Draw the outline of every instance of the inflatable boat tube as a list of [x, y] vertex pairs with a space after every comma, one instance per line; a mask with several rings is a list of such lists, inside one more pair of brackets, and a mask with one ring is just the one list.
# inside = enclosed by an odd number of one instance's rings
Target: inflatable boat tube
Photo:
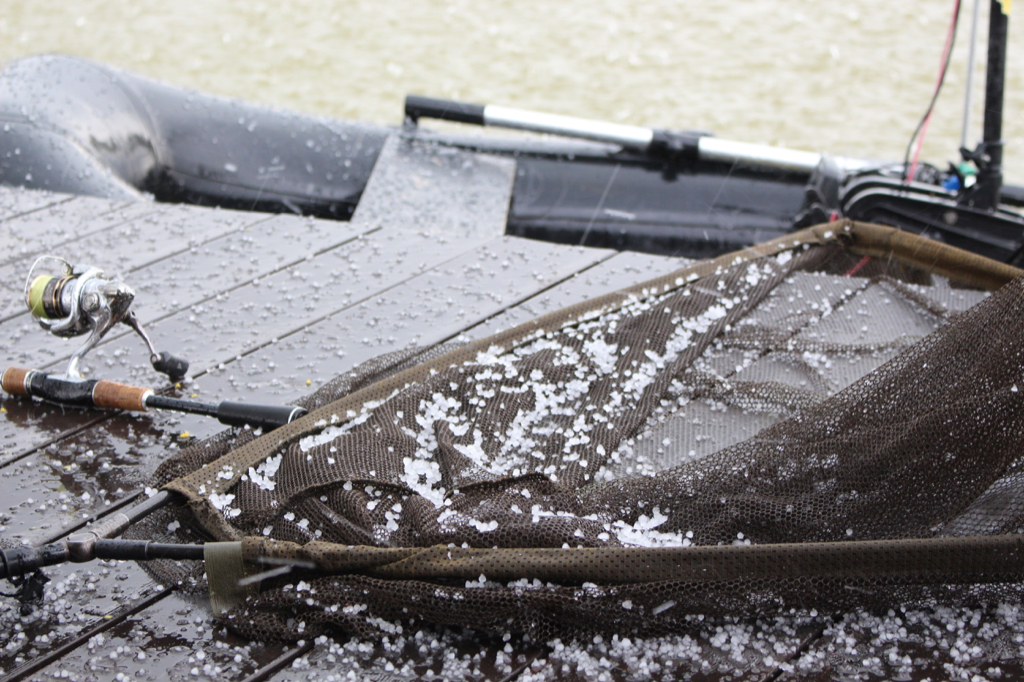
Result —
[[608, 145], [568, 141], [445, 135], [409, 127], [388, 127], [296, 114], [188, 91], [79, 58], [49, 54], [11, 62], [0, 75], [0, 184], [122, 199], [151, 197], [161, 201], [269, 212], [289, 212], [343, 220], [350, 219], [387, 135], [401, 132], [433, 143], [516, 157], [517, 169], [507, 231], [511, 234], [559, 242], [698, 257], [715, 255], [789, 232], [804, 202], [807, 174], [687, 160], [670, 165]]

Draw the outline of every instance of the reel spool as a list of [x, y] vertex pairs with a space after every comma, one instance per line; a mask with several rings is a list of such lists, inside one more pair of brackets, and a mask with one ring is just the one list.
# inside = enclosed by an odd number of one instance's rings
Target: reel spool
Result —
[[73, 266], [63, 259], [53, 256], [42, 256], [35, 261], [27, 276], [24, 291], [27, 306], [42, 328], [56, 336], [68, 338], [89, 334], [84, 344], [71, 357], [64, 377], [70, 380], [83, 380], [79, 365], [85, 354], [94, 347], [113, 326], [120, 322], [132, 328], [145, 342], [150, 352], [150, 362], [155, 370], [168, 376], [173, 383], [185, 377], [189, 363], [166, 352], [158, 352], [130, 307], [134, 299], [134, 290], [124, 282], [109, 278], [98, 268], [80, 264]]

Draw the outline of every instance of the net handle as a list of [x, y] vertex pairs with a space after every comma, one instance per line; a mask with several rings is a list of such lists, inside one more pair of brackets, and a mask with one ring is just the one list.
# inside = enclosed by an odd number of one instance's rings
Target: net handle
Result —
[[821, 579], [907, 583], [983, 583], [1019, 581], [1024, 571], [1024, 535], [1007, 535], [859, 541], [649, 548], [645, 547], [541, 548], [464, 548], [441, 546], [417, 548], [384, 548], [342, 545], [314, 540], [305, 545], [249, 536], [236, 546], [241, 561], [251, 572], [268, 561], [305, 563], [326, 574], [360, 574], [392, 580], [473, 580], [482, 574], [493, 580], [536, 579], [564, 584], [631, 584], [670, 581], [701, 583], [742, 580]]

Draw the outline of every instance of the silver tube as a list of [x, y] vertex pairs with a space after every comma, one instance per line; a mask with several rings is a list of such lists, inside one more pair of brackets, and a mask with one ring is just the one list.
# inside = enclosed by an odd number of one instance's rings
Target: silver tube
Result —
[[765, 145], [737, 142], [711, 137], [700, 137], [698, 144], [700, 160], [727, 162], [743, 161], [745, 164], [767, 166], [811, 173], [820, 161], [821, 155], [817, 153], [793, 150]]
[[977, 36], [977, 27], [980, 11], [980, 0], [975, 0], [974, 4], [970, 36], [970, 40], [964, 103], [962, 131], [960, 142], [960, 148], [967, 148], [970, 122], [971, 104], [973, 85], [973, 78], [975, 67], [975, 60]]
[[[492, 105], [486, 105], [483, 112], [484, 125], [517, 129], [584, 139], [616, 145], [646, 153], [654, 138], [654, 131], [648, 128], [603, 122]], [[699, 158], [705, 160], [784, 169], [809, 173], [815, 169], [821, 158], [820, 154], [771, 146], [730, 141], [708, 136], [700, 136], [698, 144]], [[836, 157], [836, 161], [843, 170], [860, 170], [877, 164], [865, 160]]]
[[510, 128], [579, 138], [618, 145], [645, 152], [653, 138], [653, 131], [649, 128], [596, 121], [585, 119], [530, 111], [487, 104], [484, 108], [484, 125]]
[[[724, 140], [719, 138], [705, 136], [699, 138], [698, 145], [700, 160], [725, 162], [785, 169], [809, 173], [814, 171], [821, 159], [821, 154], [772, 146]], [[876, 165], [870, 161], [843, 157], [833, 157], [842, 170], [851, 171], [859, 170]]]

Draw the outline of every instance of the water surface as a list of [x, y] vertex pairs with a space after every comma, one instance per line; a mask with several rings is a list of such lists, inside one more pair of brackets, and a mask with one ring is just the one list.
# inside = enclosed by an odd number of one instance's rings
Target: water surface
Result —
[[[183, 86], [300, 111], [386, 123], [400, 122], [403, 96], [409, 92], [653, 126], [708, 129], [723, 137], [841, 154], [900, 159], [932, 92], [952, 6], [951, 2], [765, 0], [684, 2], [661, 0], [628, 3], [609, 0], [395, 0], [305, 1], [181, 0], [174, 2], [110, 0], [0, 0], [0, 62], [45, 51], [77, 54]], [[959, 146], [972, 0], [964, 0], [959, 38], [946, 85], [927, 138], [923, 157], [943, 167]], [[1007, 177], [1024, 181], [1024, 22], [1011, 17], [1005, 122]], [[980, 136], [988, 3], [983, 3], [972, 143]]]

